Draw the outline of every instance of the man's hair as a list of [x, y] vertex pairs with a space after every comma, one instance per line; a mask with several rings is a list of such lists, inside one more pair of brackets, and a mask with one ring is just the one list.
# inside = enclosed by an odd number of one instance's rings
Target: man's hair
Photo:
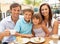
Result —
[[32, 13], [33, 16], [34, 12], [32, 9], [25, 9], [24, 8], [23, 13], [27, 12], [27, 11]]
[[14, 8], [19, 6], [21, 10], [21, 5], [17, 3], [14, 3], [10, 5], [10, 9]]

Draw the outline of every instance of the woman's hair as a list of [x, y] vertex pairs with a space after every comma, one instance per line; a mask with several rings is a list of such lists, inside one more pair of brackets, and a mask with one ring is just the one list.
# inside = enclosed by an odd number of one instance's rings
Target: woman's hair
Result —
[[42, 14], [41, 10], [42, 6], [46, 5], [47, 6], [49, 10], [49, 15], [48, 13], [49, 16], [48, 21], [49, 19], [48, 23], [50, 27], [51, 26], [52, 14], [52, 12], [50, 6], [46, 3], [45, 3], [41, 5], [39, 9], [39, 12], [42, 17], [42, 20], [44, 20], [44, 16]]
[[34, 14], [32, 17], [32, 21], [34, 18], [39, 19], [39, 24], [42, 23], [42, 18], [40, 14]]

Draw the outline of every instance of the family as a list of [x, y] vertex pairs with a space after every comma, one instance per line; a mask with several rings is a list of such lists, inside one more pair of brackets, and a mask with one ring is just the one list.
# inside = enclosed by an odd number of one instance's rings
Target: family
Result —
[[[20, 15], [20, 12], [21, 12], [21, 5], [17, 3], [14, 3], [10, 5], [10, 12], [11, 12], [11, 15], [5, 18], [0, 22], [0, 41], [3, 41], [3, 44], [4, 42], [8, 42], [8, 40], [4, 39], [5, 37], [7, 37], [7, 39], [8, 39], [9, 37], [12, 37], [13, 41], [15, 38], [14, 37], [16, 37], [16, 36], [21, 36], [21, 37], [28, 37], [28, 38], [31, 38], [31, 37], [47, 37], [47, 36], [50, 36], [54, 34], [58, 34], [58, 21], [55, 20], [54, 22], [52, 22], [53, 21], [53, 18], [52, 17], [53, 15], [50, 7], [49, 4], [46, 3], [44, 3], [40, 5], [40, 8], [39, 8], [39, 13], [36, 13], [35, 15], [33, 9], [25, 9], [23, 10], [23, 16]], [[11, 35], [9, 30], [15, 30], [17, 32], [14, 35]], [[7, 36], [8, 36], [8, 37]]]

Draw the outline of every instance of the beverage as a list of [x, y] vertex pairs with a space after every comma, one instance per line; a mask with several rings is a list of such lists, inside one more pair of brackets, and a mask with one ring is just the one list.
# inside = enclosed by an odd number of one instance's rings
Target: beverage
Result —
[[10, 34], [13, 35], [15, 35], [16, 32], [13, 28], [11, 31], [10, 29]]
[[55, 44], [57, 44], [58, 40], [59, 40], [59, 36], [55, 34], [56, 35], [52, 35], [52, 39]]

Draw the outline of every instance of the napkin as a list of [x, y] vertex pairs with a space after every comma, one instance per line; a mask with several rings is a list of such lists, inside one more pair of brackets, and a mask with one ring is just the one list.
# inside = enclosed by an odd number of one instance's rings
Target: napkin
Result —
[[[50, 39], [49, 44], [55, 44], [53, 40], [51, 40]], [[57, 44], [60, 44], [60, 40], [58, 40]]]
[[49, 44], [54, 44], [53, 40], [51, 40], [50, 39]]

